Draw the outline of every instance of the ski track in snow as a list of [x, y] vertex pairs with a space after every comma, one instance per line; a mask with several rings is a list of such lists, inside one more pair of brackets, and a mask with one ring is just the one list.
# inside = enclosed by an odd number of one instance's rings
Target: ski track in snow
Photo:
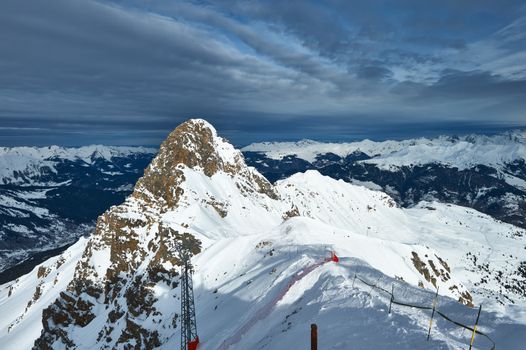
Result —
[[266, 318], [272, 311], [276, 305], [287, 293], [293, 285], [302, 279], [315, 269], [326, 263], [331, 261], [329, 258], [311, 265], [301, 270], [290, 278], [285, 288], [282, 289], [273, 299], [260, 309], [240, 328], [232, 335], [223, 342], [217, 350], [225, 350], [229, 348], [240, 341], [243, 335], [249, 331], [257, 322]]

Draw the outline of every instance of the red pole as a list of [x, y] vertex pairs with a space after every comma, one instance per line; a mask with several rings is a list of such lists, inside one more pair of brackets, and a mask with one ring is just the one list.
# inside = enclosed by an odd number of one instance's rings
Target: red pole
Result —
[[311, 324], [311, 350], [317, 350], [317, 325], [315, 324]]

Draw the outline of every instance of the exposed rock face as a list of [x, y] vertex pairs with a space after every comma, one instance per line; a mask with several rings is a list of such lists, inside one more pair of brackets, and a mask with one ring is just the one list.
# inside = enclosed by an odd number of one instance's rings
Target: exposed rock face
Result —
[[152, 162], [145, 171], [145, 175], [138, 182], [133, 195], [147, 201], [152, 194], [156, 201], [162, 200], [165, 207], [170, 208], [176, 205], [182, 193], [179, 186], [185, 179], [181, 169], [182, 164], [192, 169], [200, 168], [206, 176], [211, 177], [219, 171], [232, 175], [239, 175], [250, 179], [255, 186], [252, 190], [265, 194], [272, 198], [276, 199], [277, 195], [269, 182], [258, 173], [247, 168], [241, 153], [216, 135], [215, 130], [206, 122], [202, 120], [197, 120], [181, 124], [173, 131], [162, 144], [158, 155]]
[[[163, 214], [177, 212], [184, 193], [185, 169], [193, 169], [209, 178], [219, 173], [235, 178], [237, 188], [243, 193], [256, 193], [271, 200], [278, 198], [274, 188], [268, 181], [251, 168], [245, 165], [242, 154], [216, 135], [215, 130], [204, 120], [189, 120], [175, 129], [162, 144], [158, 154], [138, 181], [132, 194], [122, 205], [112, 207], [98, 219], [95, 230], [75, 271], [75, 277], [56, 301], [43, 312], [44, 331], [35, 343], [35, 349], [52, 349], [58, 346], [73, 349], [79, 347], [79, 339], [72, 330], [78, 327], [89, 329], [89, 333], [98, 335], [91, 339], [82, 339], [82, 346], [110, 349], [122, 348], [151, 349], [166, 341], [168, 334], [173, 334], [177, 315], [173, 310], [171, 317], [166, 317], [166, 310], [160, 311], [159, 290], [165, 290], [163, 303], [170, 299], [175, 309], [178, 305], [176, 288], [178, 284], [178, 258], [172, 249], [177, 241], [187, 241], [192, 244], [194, 253], [200, 252], [201, 242], [185, 230], [189, 226], [179, 218], [164, 221]], [[206, 203], [222, 217], [228, 216], [228, 206], [211, 196]]]
[[[427, 258], [427, 262], [421, 259], [417, 253], [413, 251], [411, 260], [416, 268], [422, 276], [436, 288], [437, 288], [437, 279], [447, 283], [450, 279], [451, 270], [445, 260], [436, 255], [434, 257], [438, 260], [438, 264], [431, 259]], [[459, 294], [458, 301], [463, 304], [473, 307], [473, 299], [470, 293], [466, 290], [459, 291], [464, 287], [459, 288], [459, 286], [453, 285], [449, 287], [449, 289]]]

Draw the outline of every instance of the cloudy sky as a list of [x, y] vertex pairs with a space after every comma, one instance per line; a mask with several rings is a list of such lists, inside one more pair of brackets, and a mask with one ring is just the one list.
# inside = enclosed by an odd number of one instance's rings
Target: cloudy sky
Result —
[[238, 145], [261, 140], [291, 140], [305, 138], [336, 140], [398, 138], [446, 133], [492, 132], [526, 126], [526, 6], [523, 0], [348, 1], [181, 1], [1, 0], [0, 5], [0, 145], [158, 144], [170, 130], [186, 119], [199, 116], [212, 122], [221, 133]]

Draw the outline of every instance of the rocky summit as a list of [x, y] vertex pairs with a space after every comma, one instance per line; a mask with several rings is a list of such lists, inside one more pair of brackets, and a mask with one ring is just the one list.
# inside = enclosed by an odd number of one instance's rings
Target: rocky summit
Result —
[[[253, 168], [246, 165], [243, 154], [220, 137], [210, 124], [200, 119], [192, 119], [178, 126], [161, 145], [158, 153], [123, 204], [112, 207], [98, 218], [95, 230], [89, 238], [83, 238], [59, 256], [46, 261], [24, 276], [0, 286], [0, 342], [10, 349], [172, 349], [179, 346], [180, 328], [180, 258], [174, 248], [181, 243], [191, 246], [198, 335], [203, 349], [280, 349], [309, 344], [306, 332], [310, 324], [318, 321], [328, 349], [397, 347], [464, 349], [469, 336], [445, 321], [436, 322], [429, 343], [426, 339], [430, 317], [417, 309], [399, 307], [387, 316], [391, 298], [381, 290], [392, 290], [399, 302], [430, 306], [438, 289], [440, 310], [459, 322], [472, 325], [477, 306], [484, 304], [484, 332], [499, 344], [520, 344], [524, 336], [508, 337], [509, 331], [526, 329], [522, 311], [526, 304], [524, 249], [526, 245], [526, 231], [469, 208], [435, 202], [422, 202], [410, 208], [402, 208], [386, 193], [327, 177], [314, 170], [296, 174], [272, 184]], [[339, 256], [338, 263], [329, 258], [332, 251]], [[481, 339], [481, 349], [488, 345]]]
[[[137, 183], [130, 197], [121, 205], [112, 207], [99, 218], [95, 229], [75, 270], [74, 278], [56, 301], [43, 312], [43, 333], [35, 343], [37, 349], [52, 349], [59, 343], [71, 349], [79, 345], [79, 339], [86, 341], [86, 333], [92, 336], [91, 343], [104, 348], [114, 348], [122, 344], [134, 344], [139, 348], [150, 349], [161, 345], [176, 327], [177, 313], [173, 312], [168, 315], [159, 307], [154, 288], [160, 284], [175, 289], [177, 285], [177, 267], [180, 263], [173, 249], [177, 241], [191, 241], [194, 255], [201, 251], [201, 243], [189, 229], [189, 217], [169, 215], [188, 205], [189, 196], [185, 194], [185, 169], [194, 169], [207, 177], [211, 177], [219, 172], [236, 179], [235, 183], [243, 194], [257, 193], [275, 200], [277, 196], [267, 179], [245, 166], [241, 153], [217, 136], [215, 129], [203, 120], [191, 120], [176, 128], [161, 145], [159, 152]], [[215, 201], [212, 195], [205, 204], [210, 205], [222, 217], [228, 212], [225, 203]], [[77, 337], [73, 330], [77, 327], [84, 329], [98, 327]]]

